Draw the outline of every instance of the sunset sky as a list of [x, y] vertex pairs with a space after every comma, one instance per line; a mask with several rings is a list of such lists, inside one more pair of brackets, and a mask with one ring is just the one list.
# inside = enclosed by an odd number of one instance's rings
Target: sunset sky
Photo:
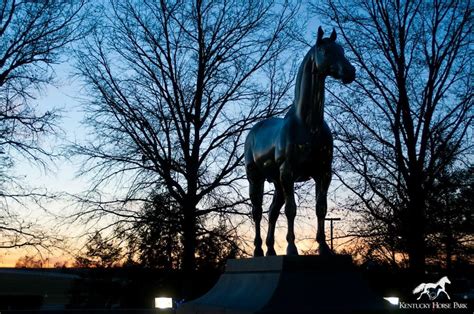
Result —
[[[80, 80], [71, 75], [74, 70], [70, 60], [54, 67], [57, 77], [55, 86], [48, 86], [36, 99], [38, 110], [43, 111], [53, 108], [62, 108], [62, 117], [59, 121], [62, 131], [57, 138], [50, 137], [45, 139], [45, 145], [50, 146], [59, 152], [70, 142], [83, 140], [86, 136], [88, 130], [80, 124], [83, 117], [81, 104], [85, 100]], [[41, 249], [41, 256], [35, 248], [25, 248], [5, 250], [0, 250], [0, 267], [13, 267], [20, 256], [33, 255], [49, 259], [44, 265], [52, 267], [55, 262], [69, 260], [75, 248], [81, 248], [84, 244], [84, 237], [75, 238], [87, 231], [79, 224], [64, 224], [61, 218], [77, 209], [76, 205], [67, 201], [67, 197], [61, 197], [57, 199], [46, 203], [48, 213], [34, 204], [30, 204], [27, 208], [13, 204], [19, 212], [29, 218], [37, 220], [39, 224], [47, 230], [50, 227], [60, 231], [60, 235], [70, 239], [65, 246], [65, 250], [59, 249], [49, 252]], [[63, 195], [80, 193], [86, 190], [89, 185], [88, 178], [77, 177], [79, 166], [78, 159], [57, 158], [54, 162], [48, 164], [49, 168], [45, 170], [20, 158], [14, 170], [17, 175], [22, 176], [31, 187], [44, 188], [50, 192]], [[300, 251], [317, 248], [314, 239], [316, 231], [316, 219], [314, 211], [310, 209], [305, 209], [298, 213], [296, 235]], [[275, 248], [278, 254], [283, 254], [286, 249], [286, 219], [283, 212], [278, 221]], [[241, 228], [248, 241], [252, 241], [254, 230], [253, 226], [249, 221], [247, 226]], [[342, 228], [343, 224], [340, 222], [335, 224], [336, 233]], [[329, 216], [334, 205], [330, 196], [329, 203]], [[326, 224], [326, 232], [329, 238], [329, 223]], [[265, 236], [266, 223], [264, 223], [262, 232]], [[336, 186], [338, 182], [333, 182], [332, 189]], [[270, 184], [266, 184], [266, 188], [271, 188]], [[267, 208], [270, 201], [267, 197]], [[311, 181], [306, 184], [312, 186]]]

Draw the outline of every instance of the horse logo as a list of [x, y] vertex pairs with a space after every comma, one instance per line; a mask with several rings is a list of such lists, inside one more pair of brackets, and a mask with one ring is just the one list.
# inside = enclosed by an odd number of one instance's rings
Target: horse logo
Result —
[[434, 283], [423, 283], [419, 285], [413, 290], [413, 294], [417, 294], [420, 293], [419, 298], [418, 296], [417, 301], [421, 299], [422, 295], [426, 294], [428, 297], [430, 301], [436, 300], [442, 291], [445, 294], [449, 300], [451, 298], [445, 290], [445, 285], [447, 284], [451, 284], [451, 283], [447, 276], [443, 276], [438, 282]]

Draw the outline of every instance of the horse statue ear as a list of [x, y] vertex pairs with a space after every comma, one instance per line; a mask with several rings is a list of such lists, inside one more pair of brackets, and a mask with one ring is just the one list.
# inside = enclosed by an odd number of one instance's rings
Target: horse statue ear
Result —
[[333, 30], [330, 36], [330, 40], [334, 42], [336, 39], [337, 35], [335, 30], [333, 27]]
[[321, 41], [323, 37], [324, 32], [323, 31], [322, 27], [320, 26], [319, 25], [318, 30], [316, 44], [318, 45]]

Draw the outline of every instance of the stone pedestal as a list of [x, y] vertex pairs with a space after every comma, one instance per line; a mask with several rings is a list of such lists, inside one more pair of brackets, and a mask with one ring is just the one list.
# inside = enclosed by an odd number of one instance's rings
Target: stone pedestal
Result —
[[370, 290], [366, 282], [353, 266], [351, 257], [346, 255], [337, 255], [329, 257], [315, 256], [278, 256], [231, 260], [228, 261], [225, 272], [214, 287], [205, 296], [181, 305], [178, 309], [178, 314], [209, 314], [286, 313], [386, 313], [388, 308], [383, 299]]

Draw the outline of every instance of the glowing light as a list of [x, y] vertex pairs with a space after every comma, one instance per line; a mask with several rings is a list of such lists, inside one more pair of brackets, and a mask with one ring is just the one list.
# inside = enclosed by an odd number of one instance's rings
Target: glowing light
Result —
[[173, 305], [172, 298], [166, 297], [158, 297], [156, 298], [155, 299], [155, 308], [164, 309], [168, 309], [173, 307]]
[[399, 298], [397, 297], [385, 297], [383, 298], [391, 304], [394, 305], [398, 305], [399, 303]]

